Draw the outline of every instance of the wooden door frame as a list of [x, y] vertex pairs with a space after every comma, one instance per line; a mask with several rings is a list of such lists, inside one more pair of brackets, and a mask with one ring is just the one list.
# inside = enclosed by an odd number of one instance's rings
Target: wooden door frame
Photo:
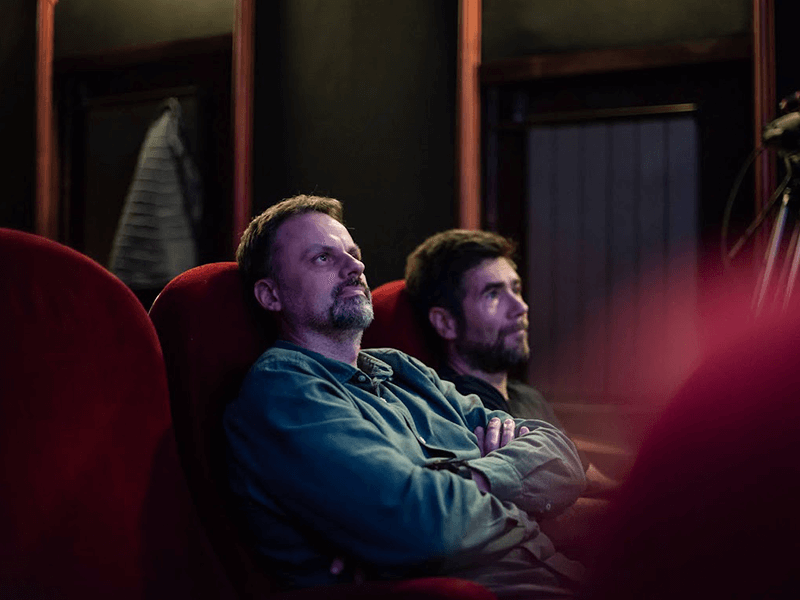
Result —
[[[456, 167], [458, 222], [460, 227], [480, 228], [482, 213], [480, 183], [481, 179], [480, 128], [481, 0], [459, 0], [459, 23]], [[252, 180], [255, 38], [255, 0], [235, 0], [235, 18], [233, 30], [233, 102], [234, 162], [231, 246], [235, 248], [240, 235], [249, 220], [252, 208]], [[35, 203], [35, 232], [54, 239], [58, 236], [58, 203], [56, 157], [52, 95], [54, 11], [57, 0], [38, 0], [36, 143], [36, 163], [37, 179]], [[753, 63], [755, 98], [755, 136], [759, 142], [762, 128], [775, 114], [774, 0], [753, 0]], [[774, 187], [774, 175], [764, 157], [757, 168], [757, 202]]]
[[231, 241], [231, 250], [235, 251], [241, 236], [250, 220], [253, 205], [252, 194], [253, 185], [252, 170], [254, 88], [255, 84], [255, 22], [256, 0], [236, 0], [235, 20], [233, 31], [233, 74], [232, 123], [234, 156], [233, 179], [233, 210]]
[[57, 0], [38, 0], [37, 15], [38, 19], [36, 69], [36, 167], [35, 216], [34, 230], [37, 234], [56, 240], [58, 233], [58, 201], [56, 169], [57, 146], [54, 131], [53, 102], [53, 65], [54, 11]]
[[[459, 40], [458, 59], [456, 172], [458, 223], [461, 227], [476, 229], [481, 226], [480, 87], [479, 74], [481, 50], [481, 0], [459, 0]], [[252, 170], [256, 0], [235, 0], [235, 17], [233, 29], [233, 155], [234, 162], [231, 249], [235, 249], [241, 234], [249, 222], [253, 205], [252, 192]], [[58, 0], [38, 0], [37, 91], [36, 133], [37, 137], [37, 172], [35, 232], [53, 239], [58, 239], [58, 203], [56, 158], [58, 154], [54, 137], [54, 120], [52, 99], [54, 8]]]
[[481, 106], [480, 73], [482, 46], [482, 0], [459, 0], [458, 46], [457, 51], [456, 145], [455, 176], [456, 186], [457, 222], [459, 227], [465, 229], [480, 229], [482, 225], [481, 152]]

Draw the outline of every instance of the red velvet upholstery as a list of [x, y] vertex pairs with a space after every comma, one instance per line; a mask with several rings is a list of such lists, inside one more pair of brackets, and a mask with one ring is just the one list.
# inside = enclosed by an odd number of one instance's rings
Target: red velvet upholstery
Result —
[[274, 334], [259, 327], [252, 312], [248, 310], [236, 263], [225, 262], [205, 265], [189, 270], [169, 283], [155, 301], [149, 313], [162, 344], [168, 376], [172, 411], [180, 456], [199, 515], [230, 577], [242, 595], [257, 597], [270, 593], [270, 585], [253, 563], [253, 558], [240, 542], [232, 523], [227, 517], [227, 501], [224, 494], [225, 468], [222, 416], [226, 403], [235, 396], [247, 370], [274, 339]]
[[175, 450], [164, 367], [157, 336], [148, 316], [132, 292], [100, 265], [71, 249], [35, 235], [0, 228], [0, 330], [3, 334], [0, 374], [0, 598], [110, 598], [197, 597], [193, 570], [201, 545], [189, 537], [191, 506]]
[[362, 341], [362, 348], [385, 347], [395, 348], [419, 359], [426, 364], [435, 367], [437, 363], [436, 354], [423, 329], [416, 319], [406, 290], [404, 280], [395, 280], [379, 286], [372, 291], [372, 295], [375, 319], [365, 332]]
[[[269, 578], [240, 540], [229, 517], [221, 419], [225, 404], [235, 397], [244, 375], [260, 354], [273, 340], [275, 334], [269, 323], [258, 323], [255, 311], [250, 310], [235, 262], [202, 265], [177, 277], [164, 289], [154, 303], [150, 313], [161, 341], [166, 362], [177, 440], [193, 497], [211, 539], [230, 575], [242, 594], [258, 598], [271, 594]], [[494, 598], [492, 594], [477, 584], [449, 578], [430, 578], [404, 582], [371, 582], [357, 586], [349, 585], [272, 595], [289, 598], [475, 598]]]
[[[764, 320], [752, 328], [729, 322], [713, 336], [724, 339], [689, 378], [649, 432], [615, 506], [610, 538], [594, 581], [592, 597], [603, 600], [651, 599], [764, 598], [796, 598], [800, 587], [800, 512], [796, 506], [800, 492], [800, 462], [796, 445], [800, 426], [800, 314], [789, 312], [776, 321]], [[749, 307], [749, 296], [741, 305]]]

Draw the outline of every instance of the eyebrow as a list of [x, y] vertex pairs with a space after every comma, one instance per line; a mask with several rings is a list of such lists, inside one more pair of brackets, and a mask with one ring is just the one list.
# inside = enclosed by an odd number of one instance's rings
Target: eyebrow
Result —
[[[325, 244], [311, 244], [303, 253], [302, 257], [309, 257], [322, 251], [335, 251], [337, 248], [333, 246]], [[361, 248], [355, 244], [346, 249], [346, 252], [359, 260], [361, 256]]]
[[[502, 281], [492, 281], [484, 285], [479, 294], [483, 294], [490, 291], [502, 289], [506, 286], [506, 282]], [[521, 286], [521, 278], [515, 278], [509, 282], [509, 287], [513, 288], [517, 286]]]
[[502, 282], [488, 282], [481, 290], [481, 294], [483, 294], [490, 291], [502, 289], [506, 285]]

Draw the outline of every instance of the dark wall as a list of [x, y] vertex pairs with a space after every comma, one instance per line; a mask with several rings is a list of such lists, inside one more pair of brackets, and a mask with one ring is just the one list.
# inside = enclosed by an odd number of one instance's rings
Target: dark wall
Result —
[[578, 51], [587, 49], [665, 44], [746, 33], [751, 23], [752, 0], [671, 0], [667, 2], [651, 0], [572, 0], [566, 2], [554, 2], [550, 0], [483, 0], [483, 60], [490, 60], [556, 51]]
[[303, 192], [334, 196], [345, 204], [345, 219], [364, 254], [369, 282], [373, 286], [402, 276], [406, 254], [433, 232], [454, 226], [454, 184], [457, 0], [336, 0], [285, 0], [257, 5], [254, 149], [254, 212], [259, 212], [282, 198]]
[[67, 0], [56, 4], [55, 15], [56, 25], [54, 51], [57, 58], [74, 55], [91, 54], [108, 49], [136, 45], [144, 45], [190, 38], [202, 38], [232, 33], [235, 0], [138, 0], [134, 2], [127, 0]]
[[776, 95], [779, 100], [796, 91], [800, 90], [800, 53], [798, 49], [797, 27], [800, 20], [800, 4], [795, 0], [775, 0], [776, 66]]
[[0, 227], [32, 230], [34, 222], [35, 174], [35, 111], [36, 3], [29, 0], [4, 0], [0, 23], [0, 114], [0, 138], [5, 146], [0, 167], [0, 178], [3, 182], [3, 189], [0, 195]]
[[[0, 131], [6, 148], [0, 168], [4, 188], [0, 197], [0, 226], [32, 231], [34, 226], [35, 178], [35, 134], [37, 13], [35, 0], [4, 0], [0, 30]], [[120, 45], [149, 43], [189, 37], [199, 37], [232, 31], [234, 0], [209, 0], [189, 4], [181, 3], [183, 19], [174, 18], [177, 12], [175, 3], [164, 12], [164, 2], [148, 1], [148, 5], [92, 0], [72, 0], [55, 5], [55, 36], [56, 56], [84, 51], [97, 51]]]

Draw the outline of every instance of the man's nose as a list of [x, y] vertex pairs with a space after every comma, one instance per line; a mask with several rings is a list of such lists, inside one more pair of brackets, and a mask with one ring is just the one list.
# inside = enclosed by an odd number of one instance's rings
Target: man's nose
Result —
[[517, 317], [527, 314], [529, 308], [527, 304], [524, 300], [522, 296], [518, 294], [512, 294], [512, 307], [511, 305], [512, 316]]
[[364, 273], [365, 267], [363, 262], [350, 254], [347, 254], [343, 268], [343, 275], [346, 279], [353, 276], [358, 277]]

